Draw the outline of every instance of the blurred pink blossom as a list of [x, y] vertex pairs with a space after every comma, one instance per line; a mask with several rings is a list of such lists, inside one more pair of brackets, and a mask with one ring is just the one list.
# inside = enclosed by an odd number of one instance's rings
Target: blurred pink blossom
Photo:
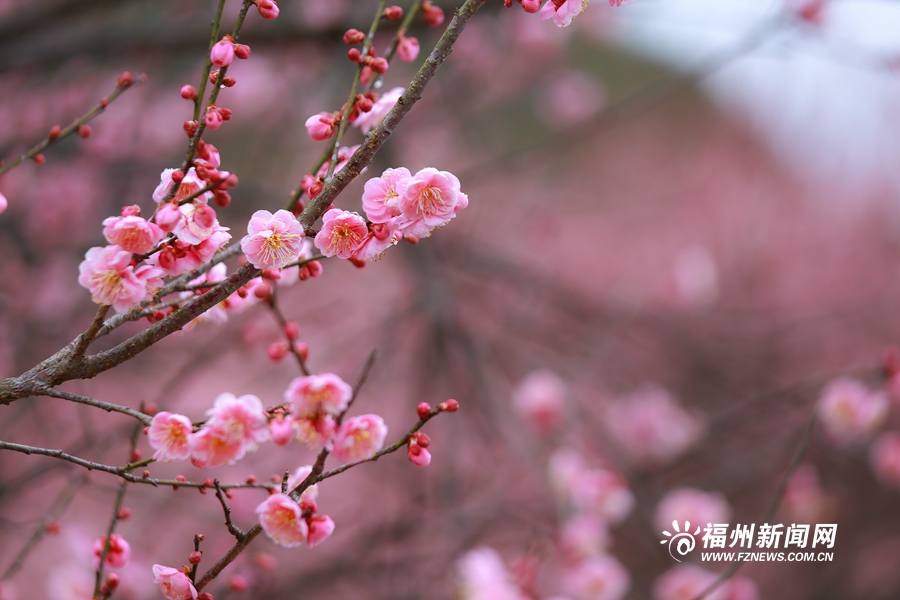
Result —
[[308, 533], [306, 541], [309, 549], [319, 544], [329, 537], [333, 532], [335, 528], [335, 524], [333, 520], [326, 515], [314, 515], [308, 519]]
[[623, 566], [613, 557], [605, 554], [601, 554], [588, 558], [564, 573], [564, 586], [573, 597], [578, 600], [622, 600], [630, 587], [630, 576]]
[[368, 414], [351, 418], [344, 422], [338, 430], [333, 441], [333, 453], [335, 457], [345, 463], [358, 461], [370, 457], [382, 448], [388, 431], [387, 427], [380, 415]]
[[233, 463], [242, 458], [247, 452], [258, 449], [258, 443], [269, 439], [269, 433], [266, 414], [259, 398], [253, 395], [245, 395], [237, 397], [230, 393], [223, 393], [217, 397], [212, 408], [207, 411], [207, 420], [198, 433], [193, 435], [191, 443], [192, 447], [191, 460], [194, 465], [200, 467], [215, 467]]
[[560, 425], [565, 409], [566, 395], [566, 385], [558, 375], [548, 370], [539, 370], [528, 374], [513, 390], [512, 401], [514, 407], [518, 413], [540, 432], [546, 432]]
[[291, 415], [296, 418], [312, 417], [318, 414], [336, 415], [346, 408], [352, 396], [353, 391], [350, 385], [334, 374], [326, 373], [317, 375], [298, 377], [291, 381], [284, 395], [285, 401], [291, 403]]
[[594, 555], [600, 554], [609, 548], [611, 541], [607, 523], [605, 519], [593, 513], [583, 511], [568, 519], [562, 526], [560, 530], [559, 549], [561, 555], [566, 562], [574, 563]]
[[[657, 506], [654, 521], [660, 531], [669, 530], [674, 520], [685, 530], [695, 531], [698, 525], [702, 527], [708, 524], [727, 523], [732, 513], [731, 508], [722, 494], [711, 492], [704, 492], [695, 488], [681, 487], [671, 491], [664, 496]], [[691, 524], [686, 526], [685, 522]]]
[[[110, 543], [104, 561], [104, 568], [113, 569], [118, 569], [124, 567], [128, 562], [131, 551], [130, 546], [121, 535], [113, 533], [110, 537]], [[94, 569], [99, 566], [102, 553], [107, 540], [107, 536], [102, 536], [94, 542], [92, 547], [93, 561]]]
[[882, 482], [900, 488], [900, 435], [896, 432], [889, 432], [880, 436], [871, 446], [869, 456], [872, 467], [876, 474]]
[[483, 547], [469, 551], [457, 561], [457, 568], [460, 578], [460, 597], [464, 600], [529, 600], [516, 585], [499, 554], [491, 548]]
[[809, 464], [804, 464], [799, 466], [789, 480], [781, 506], [786, 515], [797, 522], [804, 523], [811, 523], [820, 522], [828, 518], [833, 502], [831, 498], [824, 493], [820, 486], [816, 468]]
[[861, 381], [847, 377], [843, 377], [831, 381], [823, 389], [819, 400], [818, 415], [830, 439], [839, 445], [846, 445], [875, 431], [885, 419], [889, 404], [885, 392], [871, 392]]
[[395, 87], [381, 95], [374, 104], [372, 109], [365, 113], [361, 113], [354, 123], [364, 134], [377, 127], [398, 101], [405, 89], [401, 87]]
[[700, 414], [688, 412], [680, 406], [676, 398], [662, 387], [647, 387], [617, 401], [608, 407], [605, 417], [607, 431], [626, 451], [634, 464], [643, 467], [665, 464], [674, 460], [697, 442], [705, 431], [705, 420]]
[[559, 27], [565, 27], [571, 24], [574, 19], [584, 11], [588, 4], [588, 0], [563, 0], [558, 4], [556, 0], [548, 0], [544, 5], [539, 14], [541, 20], [552, 19], [554, 23]]
[[[716, 574], [694, 565], [688, 564], [682, 564], [671, 569], [660, 576], [653, 585], [653, 600], [692, 600], [701, 594], [716, 578]], [[728, 591], [724, 585], [706, 596], [704, 600], [728, 600]]]

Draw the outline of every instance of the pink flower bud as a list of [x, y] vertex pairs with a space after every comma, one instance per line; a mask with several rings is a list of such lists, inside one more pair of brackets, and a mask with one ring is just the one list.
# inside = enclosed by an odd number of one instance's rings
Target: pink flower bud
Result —
[[214, 600], [213, 596], [209, 593], [208, 592], [204, 592], [199, 595], [197, 600]]
[[181, 97], [188, 100], [194, 100], [198, 97], [198, 93], [195, 87], [191, 85], [185, 85], [181, 88], [180, 93]]
[[403, 9], [399, 6], [393, 5], [385, 8], [383, 12], [383, 17], [387, 20], [393, 21], [400, 20], [403, 15]]
[[382, 57], [378, 57], [373, 59], [370, 66], [373, 71], [379, 74], [383, 74], [389, 69], [389, 64], [386, 59]]
[[299, 337], [300, 332], [300, 328], [298, 324], [294, 321], [287, 321], [284, 326], [284, 332], [286, 337], [291, 341], [296, 341]]
[[361, 62], [362, 58], [360, 50], [357, 48], [350, 48], [347, 53], [348, 59], [352, 62], [357, 63], [357, 64]]
[[222, 81], [222, 85], [228, 88], [232, 87], [236, 84], [236, 80], [234, 77], [230, 76], [226, 76]]
[[447, 401], [443, 402], [439, 405], [439, 410], [446, 412], [456, 412], [459, 408], [459, 403], [454, 399], [448, 399]]
[[318, 141], [323, 141], [329, 139], [334, 133], [336, 128], [332, 113], [323, 112], [308, 118], [305, 124], [309, 134], [312, 139]]
[[8, 207], [8, 202], [5, 196], [1, 193], [0, 194], [0, 214], [2, 214]]
[[518, 0], [524, 9], [528, 13], [535, 13], [539, 11], [541, 4], [540, 0]]
[[332, 519], [325, 515], [317, 515], [307, 520], [308, 526], [307, 545], [311, 548], [319, 544], [329, 537], [334, 531], [335, 525]]
[[120, 510], [117, 514], [117, 518], [120, 520], [127, 520], [131, 515], [132, 514], [130, 509], [126, 507], [124, 507], [120, 509]]
[[441, 25], [444, 21], [444, 12], [440, 7], [436, 6], [429, 0], [425, 0], [421, 8], [424, 21], [428, 26], [436, 26]]
[[111, 594], [116, 590], [119, 584], [120, 580], [118, 576], [114, 573], [109, 573], [106, 578], [105, 584], [107, 591]]
[[417, 405], [417, 414], [420, 419], [424, 419], [428, 417], [431, 413], [431, 407], [427, 402], [422, 402]]
[[424, 467], [430, 464], [431, 460], [431, 456], [428, 450], [422, 448], [416, 444], [410, 444], [408, 452], [408, 459], [415, 465]]
[[54, 125], [50, 130], [48, 137], [49, 141], [53, 141], [57, 139], [61, 133], [61, 129], [60, 125]]
[[198, 551], [193, 551], [189, 556], [189, 564], [196, 565], [200, 563], [202, 559], [202, 552]]
[[231, 198], [229, 193], [223, 190], [218, 189], [214, 191], [214, 202], [216, 206], [223, 208], [229, 206], [231, 202]]
[[260, 15], [265, 19], [272, 20], [279, 16], [279, 8], [274, 0], [259, 0], [257, 7]]
[[430, 446], [431, 441], [428, 435], [423, 432], [417, 432], [415, 435], [416, 441], [419, 446], [424, 449]]
[[220, 67], [225, 67], [230, 65], [233, 61], [235, 57], [235, 52], [234, 43], [228, 39], [223, 38], [213, 46], [210, 52], [210, 59], [213, 64]]
[[285, 415], [278, 415], [269, 422], [269, 428], [272, 440], [277, 446], [284, 446], [290, 443], [294, 436], [293, 422], [283, 416]]
[[247, 580], [243, 575], [235, 575], [231, 576], [228, 582], [230, 590], [237, 592], [242, 592], [248, 590], [248, 584]]
[[125, 87], [130, 85], [133, 81], [133, 77], [132, 73], [128, 71], [123, 71], [120, 75], [117, 81], [117, 87]]
[[167, 233], [173, 231], [180, 221], [182, 216], [176, 204], [170, 203], [166, 203], [161, 206], [155, 216], [154, 219], [157, 225], [163, 231]]
[[417, 57], [420, 50], [420, 46], [418, 40], [413, 37], [408, 37], [402, 34], [399, 34], [399, 42], [397, 48], [397, 56], [402, 60], [406, 62], [413, 62]]
[[189, 121], [185, 121], [183, 127], [185, 132], [189, 137], [193, 137], [199, 127], [199, 122], [191, 120]]
[[281, 341], [270, 344], [267, 350], [268, 357], [272, 360], [277, 362], [283, 359], [289, 353], [289, 345], [285, 342]]
[[213, 208], [203, 204], [197, 204], [193, 214], [194, 221], [204, 228], [212, 228], [216, 221], [216, 214]]
[[218, 110], [223, 120], [227, 121], [231, 119], [233, 115], [233, 111], [229, 109], [223, 107], [219, 107]]
[[234, 44], [234, 56], [239, 59], [245, 59], [249, 58], [251, 51], [250, 46], [243, 44]]
[[223, 118], [218, 109], [214, 106], [210, 106], [204, 119], [206, 127], [213, 131], [220, 128], [223, 122]]
[[351, 28], [346, 31], [343, 36], [343, 40], [345, 44], [349, 45], [353, 45], [361, 43], [366, 39], [366, 34], [356, 29]]
[[82, 125], [78, 127], [77, 132], [81, 138], [86, 139], [92, 134], [92, 128], [88, 125]]

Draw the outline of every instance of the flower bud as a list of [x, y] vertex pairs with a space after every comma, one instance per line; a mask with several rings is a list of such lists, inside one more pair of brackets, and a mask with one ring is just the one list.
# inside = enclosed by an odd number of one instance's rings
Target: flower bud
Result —
[[117, 87], [125, 87], [130, 85], [133, 81], [133, 77], [132, 73], [128, 71], [124, 71], [119, 75], [117, 82]]
[[428, 26], [436, 26], [441, 25], [444, 21], [444, 12], [440, 7], [436, 6], [429, 0], [425, 0], [421, 8], [424, 21]]
[[80, 137], [85, 139], [91, 136], [92, 130], [89, 125], [84, 124], [78, 127], [77, 132]]
[[387, 60], [383, 57], [378, 57], [373, 59], [370, 66], [373, 71], [379, 74], [383, 74], [389, 69], [389, 64]]
[[350, 48], [347, 53], [348, 59], [352, 62], [356, 63], [360, 63], [362, 59], [360, 50], [357, 48]]
[[251, 51], [250, 46], [243, 44], [234, 44], [234, 56], [239, 59], [245, 59], [249, 58]]
[[274, 0], [259, 0], [257, 4], [258, 12], [264, 19], [271, 20], [276, 18], [279, 14], [279, 8]]
[[393, 5], [385, 8], [382, 15], [386, 20], [395, 21], [400, 20], [403, 15], [403, 9], [399, 6]]
[[422, 402], [417, 405], [416, 411], [420, 419], [424, 419], [430, 416], [432, 408], [427, 402]]
[[210, 59], [213, 64], [220, 67], [225, 67], [230, 65], [233, 61], [235, 57], [235, 45], [231, 40], [224, 38], [214, 44], [210, 52]]
[[273, 361], [277, 362], [285, 358], [289, 351], [289, 347], [287, 343], [283, 341], [274, 342], [268, 346], [267, 353], [268, 357]]
[[351, 28], [346, 31], [343, 36], [343, 40], [345, 44], [349, 45], [353, 45], [361, 43], [366, 40], [366, 34], [356, 29]]
[[198, 551], [193, 551], [189, 556], [189, 561], [191, 565], [196, 565], [200, 563], [202, 559], [202, 552]]
[[61, 129], [60, 125], [54, 125], [50, 130], [48, 137], [49, 141], [53, 141], [57, 139], [61, 133]]
[[401, 33], [398, 38], [397, 55], [399, 58], [405, 62], [411, 62], [415, 60], [419, 54], [420, 48], [418, 40], [413, 37], [407, 37]]
[[194, 100], [198, 97], [198, 93], [195, 87], [191, 85], [185, 85], [181, 87], [180, 93], [181, 97], [188, 100]]

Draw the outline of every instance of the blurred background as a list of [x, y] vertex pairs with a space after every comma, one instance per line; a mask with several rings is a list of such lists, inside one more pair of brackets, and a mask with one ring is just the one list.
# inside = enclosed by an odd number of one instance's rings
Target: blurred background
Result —
[[[261, 538], [207, 590], [221, 598], [533, 598], [690, 600], [725, 563], [702, 563], [696, 551], [685, 562], [706, 571], [680, 571], [660, 543], [669, 515], [732, 523], [837, 523], [833, 562], [749, 563], [714, 600], [900, 598], [900, 458], [883, 436], [900, 429], [897, 403], [879, 366], [883, 349], [898, 340], [900, 221], [900, 4], [890, 1], [639, 0], [615, 9], [597, 0], [568, 29], [493, 1], [472, 19], [447, 63], [369, 169], [434, 167], [456, 173], [471, 203], [451, 224], [415, 246], [402, 244], [363, 269], [329, 259], [322, 277], [278, 290], [281, 306], [301, 327], [313, 370], [354, 380], [372, 349], [379, 357], [353, 411], [384, 415], [393, 442], [415, 422], [415, 404], [457, 398], [462, 409], [428, 424], [433, 463], [418, 469], [399, 453], [320, 484], [319, 508], [338, 523], [333, 537], [316, 549], [284, 549]], [[128, 91], [91, 124], [91, 138], [66, 140], [47, 151], [45, 165], [25, 164], [0, 177], [10, 208], [0, 216], [0, 377], [20, 374], [86, 329], [96, 308], [75, 279], [85, 250], [103, 243], [100, 221], [132, 203], [149, 212], [161, 169], [180, 165], [192, 104], [178, 96], [182, 84], [196, 84], [204, 63], [213, 1], [0, 0], [0, 157], [12, 158], [40, 140], [55, 123], [66, 125], [112, 91], [121, 70], [148, 74], [148, 82]], [[235, 111], [232, 121], [205, 136], [241, 181], [218, 219], [239, 239], [253, 210], [281, 208], [323, 149], [306, 134], [303, 122], [314, 113], [341, 108], [353, 71], [339, 37], [348, 27], [367, 28], [376, 2], [283, 0], [278, 20], [264, 22], [252, 13], [241, 38], [253, 54], [230, 68], [238, 84], [222, 93], [219, 104]], [[47, 458], [0, 453], [0, 569], [6, 570], [49, 510], [60, 530], [44, 538], [20, 571], [0, 585], [3, 600], [91, 598], [91, 543], [106, 531], [118, 480]], [[134, 407], [145, 401], [198, 419], [221, 392], [258, 395], [266, 405], [276, 405], [298, 368], [291, 361], [272, 362], [265, 349], [280, 336], [274, 317], [260, 305], [217, 325], [204, 324], [167, 339], [122, 367], [63, 389]], [[134, 515], [117, 528], [133, 549], [117, 598], [158, 598], [149, 565], [186, 563], [194, 533], [205, 533], [205, 565], [232, 544], [214, 496], [133, 485], [124, 500]], [[125, 464], [130, 423], [123, 417], [43, 397], [2, 407], [0, 439], [55, 448], [106, 464]], [[264, 449], [213, 474], [224, 482], [267, 477], [312, 462], [314, 454], [295, 444]], [[814, 420], [815, 402], [837, 377], [855, 377], [843, 390], [844, 408]], [[238, 526], [248, 529], [265, 491], [243, 490], [233, 500]], [[150, 467], [154, 476], [202, 480], [209, 473], [180, 464]], [[381, 91], [407, 84], [417, 65], [393, 61]], [[359, 211], [364, 176], [339, 197], [339, 207]], [[418, 22], [411, 30], [427, 53], [441, 33]], [[96, 345], [106, 348], [146, 325], [132, 323]], [[776, 513], [766, 515], [788, 471], [795, 474]], [[225, 22], [229, 31], [240, 3], [228, 0]], [[379, 50], [390, 44], [390, 30], [375, 39]], [[808, 444], [797, 470], [791, 458]], [[345, 143], [363, 139], [354, 128]]]

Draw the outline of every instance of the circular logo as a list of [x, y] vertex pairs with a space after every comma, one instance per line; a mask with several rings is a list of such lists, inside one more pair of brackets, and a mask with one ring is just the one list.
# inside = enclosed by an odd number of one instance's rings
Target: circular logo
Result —
[[661, 540], [661, 544], [668, 544], [669, 554], [677, 563], [682, 561], [673, 553], [673, 549], [679, 556], [685, 556], [695, 548], [696, 542], [694, 536], [700, 534], [700, 527], [698, 526], [693, 534], [690, 533], [690, 523], [685, 520], [683, 529], [679, 528], [678, 521], [673, 521], [672, 524], [675, 532], [674, 534], [667, 531], [662, 532], [668, 539]]

